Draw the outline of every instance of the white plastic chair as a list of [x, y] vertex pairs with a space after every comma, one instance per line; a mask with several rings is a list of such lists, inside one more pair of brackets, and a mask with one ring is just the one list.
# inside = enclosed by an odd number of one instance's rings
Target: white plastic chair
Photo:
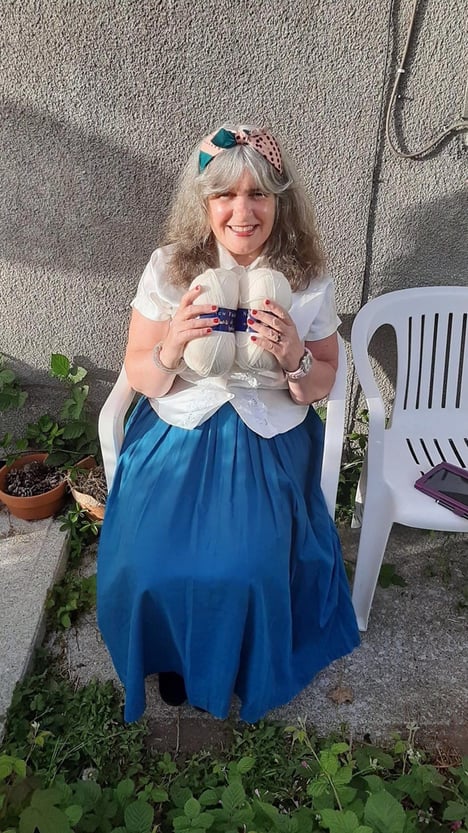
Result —
[[[339, 351], [338, 368], [334, 385], [328, 397], [323, 459], [322, 466], [321, 484], [329, 513], [334, 518], [337, 491], [342, 454], [347, 374], [347, 358], [343, 339], [338, 335]], [[107, 484], [109, 492], [112, 485], [118, 456], [123, 442], [125, 416], [133, 400], [135, 393], [128, 381], [124, 367], [122, 367], [119, 376], [100, 413], [99, 420], [99, 436]]]
[[[468, 288], [443, 286], [408, 289], [389, 293], [369, 301], [358, 313], [353, 324], [351, 340], [353, 359], [369, 411], [369, 431], [367, 453], [367, 481], [352, 598], [360, 630], [366, 630], [371, 606], [390, 530], [394, 522], [417, 528], [468, 533], [468, 520], [458, 516], [414, 488], [415, 479], [443, 460], [463, 468], [468, 466]], [[369, 358], [368, 347], [373, 334], [383, 325], [390, 325], [396, 333], [397, 375], [391, 417], [386, 425], [384, 401], [378, 388]]]

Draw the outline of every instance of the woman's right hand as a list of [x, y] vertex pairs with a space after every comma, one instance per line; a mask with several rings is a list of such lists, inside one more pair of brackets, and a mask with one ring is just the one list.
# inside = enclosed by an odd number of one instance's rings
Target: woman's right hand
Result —
[[[212, 327], [219, 323], [217, 315], [217, 306], [210, 304], [193, 304], [202, 292], [202, 287], [198, 285], [193, 289], [188, 291], [183, 295], [176, 313], [170, 323], [167, 334], [164, 338], [160, 352], [160, 360], [168, 368], [176, 367], [182, 358], [186, 344], [191, 340], [209, 335], [212, 331]], [[200, 318], [202, 314], [210, 317]]]

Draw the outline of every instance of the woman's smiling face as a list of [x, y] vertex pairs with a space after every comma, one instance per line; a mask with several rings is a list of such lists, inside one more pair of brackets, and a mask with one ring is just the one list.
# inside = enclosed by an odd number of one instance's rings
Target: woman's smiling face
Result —
[[218, 242], [229, 252], [240, 265], [246, 266], [253, 262], [260, 254], [273, 229], [276, 209], [276, 197], [272, 194], [264, 194], [258, 187], [252, 174], [247, 169], [232, 188], [227, 191], [209, 198], [207, 205], [209, 222], [213, 233]]

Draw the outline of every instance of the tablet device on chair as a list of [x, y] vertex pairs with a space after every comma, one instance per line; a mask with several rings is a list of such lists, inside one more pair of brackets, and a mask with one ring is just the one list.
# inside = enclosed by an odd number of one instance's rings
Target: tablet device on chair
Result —
[[417, 480], [414, 485], [418, 489], [433, 498], [436, 502], [463, 517], [468, 518], [468, 470], [444, 462], [437, 465]]

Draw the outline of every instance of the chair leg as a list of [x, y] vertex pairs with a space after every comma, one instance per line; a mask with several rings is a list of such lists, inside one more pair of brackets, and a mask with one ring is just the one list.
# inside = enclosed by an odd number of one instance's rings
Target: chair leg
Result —
[[358, 624], [359, 631], [367, 631], [369, 615], [387, 542], [393, 523], [392, 518], [385, 516], [382, 512], [383, 502], [380, 495], [377, 499], [367, 499], [363, 517], [353, 587], [352, 600]]

